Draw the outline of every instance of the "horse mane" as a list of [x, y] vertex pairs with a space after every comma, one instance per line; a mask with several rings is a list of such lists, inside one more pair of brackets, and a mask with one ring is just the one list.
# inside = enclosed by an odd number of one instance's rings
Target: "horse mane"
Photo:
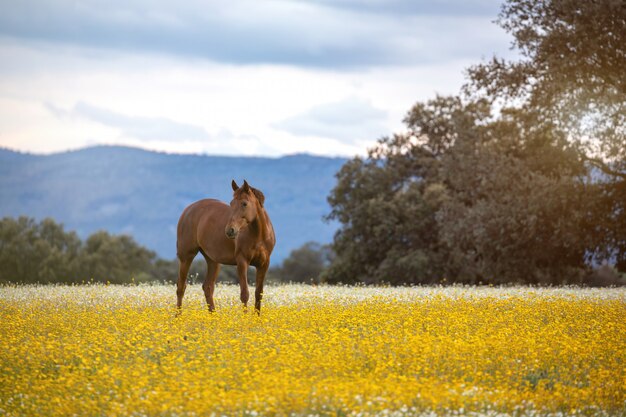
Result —
[[264, 194], [259, 190], [255, 188], [251, 187], [250, 186], [251, 190], [259, 202], [262, 208], [264, 206], [264, 202], [265, 198]]

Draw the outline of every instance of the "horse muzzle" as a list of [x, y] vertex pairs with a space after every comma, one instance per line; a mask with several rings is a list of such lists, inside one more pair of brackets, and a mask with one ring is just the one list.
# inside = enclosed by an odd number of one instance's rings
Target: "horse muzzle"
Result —
[[238, 231], [239, 230], [234, 230], [236, 229], [232, 227], [228, 227], [225, 231], [226, 236], [231, 239], [235, 239], [237, 237]]

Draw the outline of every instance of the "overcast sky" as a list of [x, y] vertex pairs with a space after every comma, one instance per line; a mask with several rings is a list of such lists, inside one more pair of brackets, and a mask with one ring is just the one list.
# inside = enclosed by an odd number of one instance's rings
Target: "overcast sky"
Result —
[[464, 80], [464, 68], [494, 55], [509, 56], [510, 37], [494, 23], [501, 3], [495, 0], [240, 0], [218, 1], [120, 0], [0, 0], [0, 147], [46, 154], [98, 144], [121, 144], [168, 152], [276, 156], [301, 152], [325, 155], [351, 156], [363, 153], [380, 137], [402, 130], [403, 116], [415, 102], [443, 94], [456, 94]]

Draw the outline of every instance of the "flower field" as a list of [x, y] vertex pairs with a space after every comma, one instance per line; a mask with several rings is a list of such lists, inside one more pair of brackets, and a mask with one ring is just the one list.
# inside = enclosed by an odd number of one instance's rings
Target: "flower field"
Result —
[[239, 287], [219, 285], [216, 291], [217, 313], [208, 313], [200, 286], [189, 286], [180, 316], [175, 311], [175, 286], [90, 286], [0, 286], [0, 416], [82, 416], [335, 415], [507, 415], [511, 416], [570, 415], [626, 415], [626, 289], [439, 288], [375, 288], [290, 285], [266, 287], [262, 315], [242, 311], [238, 301]]

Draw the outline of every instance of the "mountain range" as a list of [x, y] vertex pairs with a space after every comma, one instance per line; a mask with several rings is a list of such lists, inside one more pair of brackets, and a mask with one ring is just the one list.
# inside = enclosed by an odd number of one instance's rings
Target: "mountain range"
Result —
[[280, 262], [293, 250], [310, 241], [329, 243], [337, 227], [337, 223], [327, 222], [322, 218], [331, 211], [326, 199], [335, 184], [335, 175], [347, 159], [314, 156], [303, 154], [273, 158], [169, 154], [117, 146], [97, 146], [79, 150], [47, 155], [29, 154], [0, 149], [0, 217], [26, 215], [39, 220], [48, 217], [64, 224], [66, 230], [75, 230], [82, 239], [95, 231], [104, 230], [116, 234], [130, 234], [139, 243], [166, 259], [175, 258], [176, 225], [182, 210], [191, 203], [203, 198], [215, 198], [228, 202], [232, 197], [231, 180], [235, 179], [240, 185], [245, 178], [251, 185], [263, 191], [266, 197], [265, 206], [273, 222], [277, 237], [277, 245], [272, 258], [273, 264]]

